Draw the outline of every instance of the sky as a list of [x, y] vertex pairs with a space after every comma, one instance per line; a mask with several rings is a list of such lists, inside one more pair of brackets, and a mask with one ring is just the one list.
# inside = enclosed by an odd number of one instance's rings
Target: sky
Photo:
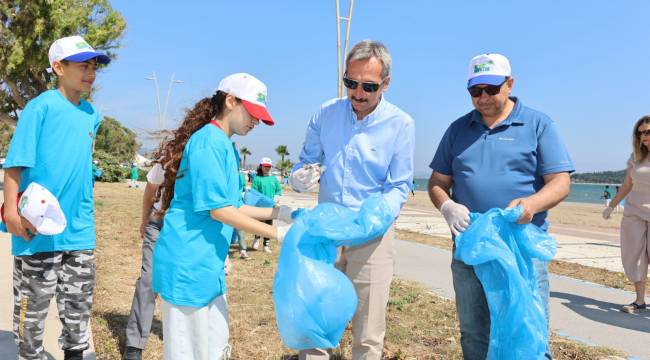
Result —
[[[529, 2], [510, 0], [491, 1], [357, 0], [354, 7], [350, 36], [351, 45], [363, 39], [379, 40], [387, 46], [393, 59], [391, 83], [384, 97], [411, 115], [416, 123], [415, 176], [424, 178], [430, 174], [428, 166], [444, 132], [451, 122], [473, 109], [466, 88], [467, 64], [473, 56], [483, 53], [502, 53], [510, 59], [515, 82], [513, 92], [523, 104], [546, 113], [554, 120], [579, 172], [623, 169], [631, 151], [632, 125], [643, 115], [650, 113], [650, 52], [649, 1], [557, 0]], [[337, 96], [337, 69], [335, 0], [313, 0], [189, 1], [113, 0], [111, 5], [125, 17], [127, 27], [115, 60], [98, 75], [93, 101], [105, 115], [113, 117], [139, 134], [145, 150], [154, 146], [145, 136], [145, 129], [158, 129], [158, 114], [154, 82], [144, 79], [155, 71], [163, 107], [172, 74], [182, 83], [172, 85], [166, 119], [166, 128], [176, 128], [182, 120], [185, 110], [213, 92], [222, 78], [234, 72], [248, 72], [267, 84], [269, 109], [276, 122], [275, 126], [260, 125], [245, 137], [232, 136], [237, 145], [249, 148], [252, 153], [248, 161], [256, 162], [263, 157], [278, 158], [274, 150], [278, 145], [287, 145], [293, 161], [298, 159], [308, 121], [322, 103]], [[349, 1], [341, 0], [341, 16], [347, 16]]]

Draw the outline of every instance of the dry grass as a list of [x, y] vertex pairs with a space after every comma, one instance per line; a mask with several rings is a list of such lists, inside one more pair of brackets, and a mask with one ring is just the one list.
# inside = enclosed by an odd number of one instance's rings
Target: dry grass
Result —
[[[141, 192], [126, 188], [125, 184], [108, 184], [98, 183], [95, 191], [96, 201], [97, 249], [96, 253], [97, 279], [92, 322], [97, 359], [120, 359], [124, 346], [124, 332], [130, 308], [135, 281], [139, 275], [141, 244], [137, 230], [139, 224]], [[396, 279], [392, 284], [388, 311], [385, 359], [395, 360], [418, 359], [461, 359], [459, 333], [453, 302], [437, 296], [418, 284]], [[297, 353], [282, 345], [275, 322], [272, 298], [272, 281], [277, 262], [277, 251], [272, 255], [251, 251], [251, 260], [245, 261], [233, 258], [233, 273], [228, 276], [228, 295], [231, 338], [234, 359], [289, 359]], [[568, 340], [554, 337], [552, 341], [555, 359], [598, 359], [618, 353], [611, 350], [584, 346]], [[144, 359], [162, 359], [162, 333], [159, 313], [144, 353]], [[334, 359], [349, 359], [351, 338], [348, 330], [341, 342], [341, 346], [335, 353]], [[449, 239], [432, 239], [430, 244], [438, 246], [449, 244]], [[399, 238], [406, 238], [402, 232]]]

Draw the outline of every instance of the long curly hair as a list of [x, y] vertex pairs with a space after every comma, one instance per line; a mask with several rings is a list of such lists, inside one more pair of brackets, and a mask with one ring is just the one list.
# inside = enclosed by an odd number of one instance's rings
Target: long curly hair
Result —
[[206, 97], [197, 102], [193, 108], [187, 112], [183, 122], [173, 133], [172, 137], [162, 142], [158, 150], [154, 153], [153, 158], [162, 165], [165, 172], [164, 181], [159, 187], [156, 193], [154, 202], [161, 201], [162, 205], [158, 215], [162, 215], [169, 207], [174, 194], [174, 188], [178, 170], [184, 149], [191, 135], [207, 124], [213, 119], [223, 115], [227, 93], [218, 90], [212, 97]]

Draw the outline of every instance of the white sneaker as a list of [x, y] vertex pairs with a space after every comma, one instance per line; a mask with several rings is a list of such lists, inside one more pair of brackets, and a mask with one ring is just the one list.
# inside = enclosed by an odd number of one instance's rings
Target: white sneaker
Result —
[[249, 255], [248, 255], [246, 250], [241, 250], [240, 253], [240, 259], [247, 260], [249, 259]]
[[263, 248], [263, 252], [270, 254], [272, 253], [272, 252], [269, 246], [264, 246]]
[[253, 248], [251, 249], [258, 250], [259, 248], [260, 238], [255, 238], [253, 243], [251, 247]]

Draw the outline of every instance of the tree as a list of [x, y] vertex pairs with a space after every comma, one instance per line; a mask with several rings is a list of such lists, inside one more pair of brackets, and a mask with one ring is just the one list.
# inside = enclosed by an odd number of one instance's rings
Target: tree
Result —
[[251, 155], [251, 154], [250, 150], [246, 147], [245, 146], [240, 148], [240, 154], [242, 157], [242, 161], [243, 163], [242, 168], [245, 168], [246, 166], [246, 160], [247, 156]]
[[119, 12], [113, 10], [108, 0], [2, 0], [0, 4], [0, 115], [0, 121], [15, 123], [20, 111], [28, 101], [54, 85], [57, 77], [45, 71], [49, 66], [48, 51], [51, 44], [58, 38], [74, 35], [80, 35], [96, 49], [105, 52], [111, 57], [115, 57], [114, 50], [119, 47], [119, 41], [127, 25]]
[[141, 145], [136, 141], [136, 134], [131, 130], [123, 126], [120, 122], [113, 118], [109, 117], [104, 117], [96, 136], [95, 145], [95, 151], [109, 154], [121, 163], [131, 163], [136, 153], [140, 148]]
[[294, 163], [289, 159], [285, 160], [281, 160], [276, 164], [276, 168], [281, 171], [281, 175], [283, 179], [284, 178], [284, 174], [290, 172], [294, 165]]
[[280, 168], [279, 164], [285, 164], [285, 156], [287, 156], [291, 154], [289, 153], [286, 145], [279, 145], [275, 150], [276, 152], [281, 158], [280, 162], [276, 165], [276, 169], [277, 167], [281, 172], [281, 176], [284, 177], [285, 167]]

